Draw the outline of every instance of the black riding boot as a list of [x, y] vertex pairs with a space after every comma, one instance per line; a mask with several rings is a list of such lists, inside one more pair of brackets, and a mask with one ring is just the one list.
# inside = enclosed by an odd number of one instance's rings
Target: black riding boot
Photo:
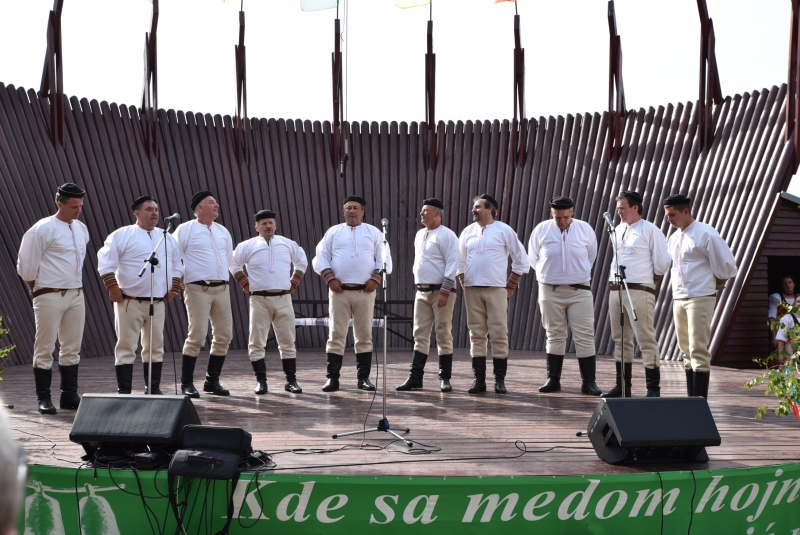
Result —
[[[616, 370], [616, 385], [609, 391], [601, 395], [602, 398], [617, 398], [622, 397], [622, 380], [621, 376], [623, 368], [621, 362], [615, 362]], [[632, 363], [624, 363], [625, 381], [625, 397], [627, 398], [631, 397], [631, 385]]]
[[396, 391], [406, 391], [414, 389], [419, 389], [423, 388], [423, 382], [424, 368], [428, 356], [418, 351], [414, 351], [414, 353], [409, 376], [404, 383], [396, 387]]
[[494, 388], [495, 392], [501, 394], [506, 394], [507, 392], [504, 382], [507, 370], [508, 359], [493, 358], [493, 373], [495, 381]]
[[578, 358], [578, 363], [582, 381], [581, 392], [588, 395], [597, 396], [603, 394], [596, 384], [596, 356], [594, 356]]
[[203, 388], [204, 391], [215, 395], [224, 396], [228, 396], [230, 395], [229, 391], [223, 388], [219, 381], [219, 379], [224, 363], [226, 357], [223, 354], [222, 356], [210, 355], [209, 358], [205, 380]]
[[707, 399], [708, 397], [708, 393], [710, 377], [710, 372], [694, 371], [693, 390], [693, 396], [700, 396]]
[[131, 394], [132, 388], [133, 364], [124, 364], [120, 365], [116, 365], [115, 369], [118, 386], [118, 394]]
[[197, 357], [187, 356], [189, 355], [182, 355], [181, 386], [181, 390], [182, 394], [191, 398], [199, 398], [200, 396], [193, 383], [193, 375], [197, 361]]
[[694, 389], [694, 371], [691, 367], [687, 369], [685, 369], [685, 373], [687, 386], [687, 396], [691, 397], [695, 396]]
[[65, 409], [74, 410], [78, 408], [80, 403], [80, 398], [78, 394], [78, 364], [70, 366], [59, 366], [59, 370], [61, 377], [61, 387], [60, 408]]
[[303, 392], [302, 388], [298, 385], [296, 378], [296, 358], [289, 359], [282, 359], [282, 366], [286, 379], [286, 383], [284, 387], [285, 391], [296, 394], [302, 393]]
[[[152, 362], [152, 389], [150, 392], [154, 395], [164, 395], [160, 389], [160, 382], [163, 363], [161, 362]], [[144, 378], [145, 385], [144, 394], [148, 394], [148, 363], [143, 362]]]
[[42, 414], [56, 414], [57, 412], [51, 401], [51, 396], [50, 389], [52, 374], [52, 369], [33, 368], [35, 380], [36, 393], [38, 402], [38, 411]]
[[564, 356], [547, 354], [547, 359], [546, 363], [547, 367], [547, 382], [539, 388], [539, 392], [546, 393], [561, 391], [560, 379], [562, 371]]
[[258, 395], [266, 394], [268, 390], [265, 359], [263, 358], [254, 361], [250, 361], [257, 380], [257, 383], [254, 389], [254, 393]]
[[342, 355], [327, 353], [327, 380], [321, 391], [328, 392], [339, 390], [339, 380], [343, 359]]
[[486, 392], [486, 384], [485, 380], [486, 376], [486, 356], [482, 357], [472, 357], [472, 368], [474, 376], [474, 381], [470, 389], [468, 389], [468, 393], [472, 394]]
[[441, 392], [451, 392], [452, 388], [450, 382], [452, 370], [452, 366], [453, 354], [447, 355], [439, 355], [439, 370], [440, 388]]
[[647, 391], [646, 397], [660, 397], [660, 367], [654, 368], [645, 368], [645, 375]]
[[367, 391], [375, 391], [376, 389], [375, 385], [370, 382], [369, 377], [372, 360], [372, 352], [367, 353], [356, 353], [357, 373], [358, 382], [356, 386], [360, 389]]

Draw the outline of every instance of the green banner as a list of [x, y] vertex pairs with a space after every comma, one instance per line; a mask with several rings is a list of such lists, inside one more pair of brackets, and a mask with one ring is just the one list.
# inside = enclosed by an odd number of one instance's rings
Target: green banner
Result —
[[[613, 534], [626, 533], [780, 535], [800, 535], [800, 462], [777, 466], [720, 470], [693, 470], [614, 475], [558, 476], [461, 477], [348, 476], [274, 473], [243, 474], [234, 492], [234, 511], [230, 534], [246, 533], [250, 529], [273, 534], [323, 533], [352, 535], [362, 529], [378, 528], [383, 533], [440, 533], [449, 529], [460, 533], [501, 534], [531, 532], [554, 534]], [[26, 535], [75, 534], [97, 535], [176, 533], [177, 521], [170, 507], [167, 472], [33, 466], [18, 529]], [[186, 533], [214, 533], [224, 527], [230, 489], [230, 482], [178, 478], [176, 491]]]

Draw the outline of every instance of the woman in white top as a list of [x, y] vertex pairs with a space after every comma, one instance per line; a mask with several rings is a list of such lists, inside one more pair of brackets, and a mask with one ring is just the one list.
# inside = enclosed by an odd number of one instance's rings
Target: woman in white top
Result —
[[[780, 320], [786, 314], [785, 310], [793, 303], [798, 295], [795, 291], [795, 283], [792, 276], [787, 275], [781, 278], [781, 292], [771, 294], [769, 298], [768, 315], [769, 322]], [[776, 342], [777, 329], [771, 329], [771, 346], [773, 349], [777, 347]], [[782, 308], [781, 303], [784, 303]]]
[[[792, 348], [793, 339], [789, 336], [791, 328], [800, 327], [800, 318], [791, 313], [787, 313], [780, 319], [780, 328], [776, 329], [776, 336], [778, 363], [782, 366], [785, 361], [789, 359], [793, 353]], [[800, 296], [797, 296], [792, 303], [795, 307], [800, 307]]]

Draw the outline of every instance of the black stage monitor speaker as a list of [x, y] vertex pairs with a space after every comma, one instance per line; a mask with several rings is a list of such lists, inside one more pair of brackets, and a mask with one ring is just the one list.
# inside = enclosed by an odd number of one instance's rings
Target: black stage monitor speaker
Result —
[[141, 451], [148, 446], [173, 451], [180, 446], [184, 426], [191, 424], [200, 425], [200, 420], [190, 399], [186, 396], [164, 395], [127, 395], [105, 394], [84, 394], [78, 408], [69, 437], [71, 441], [81, 444], [90, 456], [102, 445], [109, 445], [122, 448]]
[[721, 440], [706, 399], [699, 397], [683, 397], [679, 398], [631, 398], [603, 399], [597, 405], [588, 426], [588, 436], [598, 456], [603, 460], [613, 464], [644, 462], [663, 462], [686, 461], [705, 462], [709, 460], [704, 447], [721, 445]]

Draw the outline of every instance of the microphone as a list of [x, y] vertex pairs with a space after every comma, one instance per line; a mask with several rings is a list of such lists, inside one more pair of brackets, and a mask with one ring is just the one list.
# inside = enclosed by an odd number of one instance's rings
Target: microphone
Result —
[[610, 228], [613, 229], [614, 225], [611, 216], [608, 212], [603, 213], [603, 217]]
[[388, 227], [389, 222], [387, 218], [383, 218], [381, 221], [381, 225], [385, 231]]
[[174, 213], [173, 215], [164, 218], [164, 222], [171, 222], [176, 221], [180, 219], [180, 214], [178, 213]]

